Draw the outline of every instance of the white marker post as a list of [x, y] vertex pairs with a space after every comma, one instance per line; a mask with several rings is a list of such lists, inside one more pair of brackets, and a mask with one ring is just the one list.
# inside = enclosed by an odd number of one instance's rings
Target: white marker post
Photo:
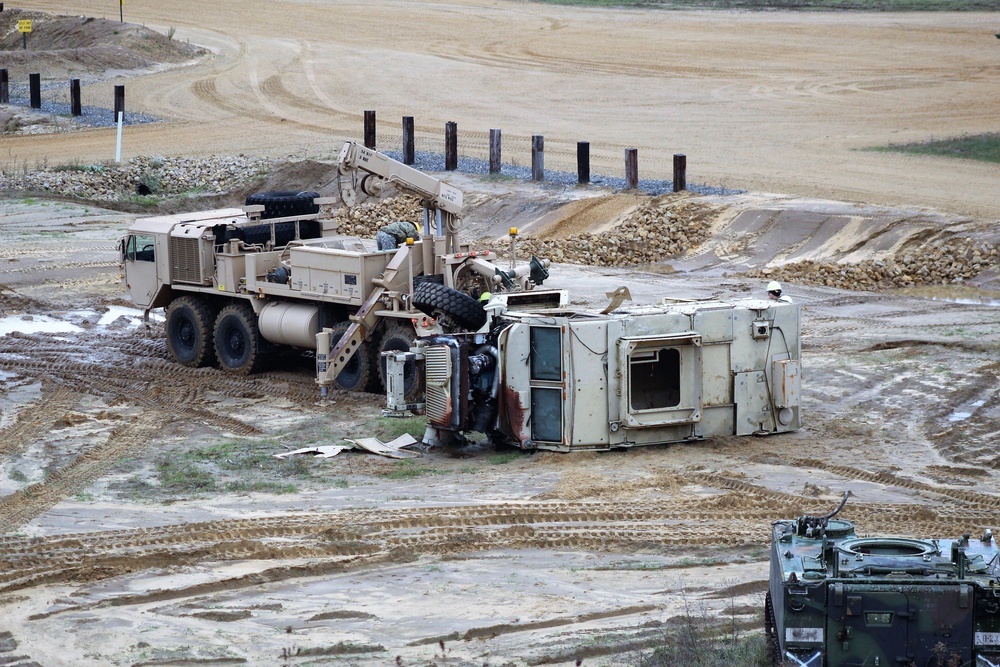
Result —
[[121, 161], [122, 126], [123, 126], [123, 112], [119, 111], [117, 121], [117, 136], [116, 155], [115, 159], [116, 163], [120, 163]]

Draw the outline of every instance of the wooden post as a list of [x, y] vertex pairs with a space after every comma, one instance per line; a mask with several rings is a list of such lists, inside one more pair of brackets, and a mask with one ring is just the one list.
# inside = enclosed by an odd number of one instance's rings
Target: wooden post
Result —
[[457, 148], [458, 144], [457, 127], [457, 122], [447, 122], [445, 128], [445, 170], [450, 171], [457, 170], [458, 162], [458, 152]]
[[9, 104], [9, 77], [7, 68], [2, 68], [0, 71], [0, 104]]
[[638, 188], [638, 157], [636, 148], [627, 148], [625, 151], [625, 188], [628, 190], [633, 190]]
[[407, 165], [412, 165], [415, 161], [415, 145], [414, 122], [414, 117], [410, 116], [403, 116], [402, 121], [403, 163]]
[[40, 73], [30, 73], [29, 76], [30, 98], [30, 107], [34, 109], [41, 109], [41, 103], [40, 78]]
[[544, 181], [544, 137], [541, 135], [532, 135], [532, 157], [531, 180], [536, 181]]
[[374, 150], [376, 147], [376, 114], [375, 110], [364, 110], [364, 143], [365, 147]]
[[70, 84], [71, 114], [74, 116], [82, 116], [80, 79], [71, 79]]
[[675, 154], [673, 157], [673, 191], [678, 192], [686, 190], [686, 155], [682, 154]]
[[489, 134], [490, 147], [489, 152], [489, 174], [500, 174], [502, 169], [501, 146], [501, 129], [490, 129]]
[[115, 85], [114, 90], [114, 119], [116, 123], [120, 114], [124, 115], [125, 109], [125, 85]]
[[578, 184], [583, 185], [589, 184], [590, 180], [590, 146], [589, 142], [581, 141], [577, 143], [577, 157], [578, 179]]

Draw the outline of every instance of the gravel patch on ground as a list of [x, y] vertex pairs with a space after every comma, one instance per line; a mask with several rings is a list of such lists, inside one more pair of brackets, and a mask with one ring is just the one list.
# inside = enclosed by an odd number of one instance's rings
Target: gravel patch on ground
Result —
[[[70, 103], [42, 100], [41, 108], [37, 110], [30, 108], [30, 97], [21, 97], [27, 90], [23, 91], [11, 91], [10, 104], [6, 108], [19, 114], [49, 115], [54, 114], [61, 117], [60, 120], [69, 121], [69, 125], [60, 126], [66, 130], [75, 129], [79, 127], [111, 127], [116, 125], [113, 109], [90, 106], [81, 106], [82, 116], [72, 116]], [[123, 125], [128, 126], [146, 124], [161, 120], [153, 116], [126, 111], [123, 116]], [[42, 86], [43, 94], [47, 87]]]

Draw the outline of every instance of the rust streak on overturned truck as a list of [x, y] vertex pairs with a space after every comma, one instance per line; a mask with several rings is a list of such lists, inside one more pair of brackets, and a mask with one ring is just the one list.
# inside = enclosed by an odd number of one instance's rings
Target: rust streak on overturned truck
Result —
[[[618, 308], [619, 299], [601, 313], [556, 308], [509, 311], [500, 295], [487, 308], [491, 320], [478, 332], [422, 338], [410, 352], [387, 353], [388, 413], [426, 412], [428, 420], [425, 443], [443, 443], [464, 439], [469, 432], [482, 432], [497, 444], [548, 450], [606, 449], [685, 441], [723, 435], [771, 434], [800, 428], [800, 323], [798, 305], [760, 300], [726, 302], [661, 299], [657, 305]], [[421, 366], [426, 386], [426, 402], [409, 403], [402, 388], [406, 365]]]
[[[547, 262], [533, 259], [529, 266], [500, 270], [489, 251], [476, 252], [458, 241], [463, 193], [446, 183], [353, 142], [345, 142], [338, 163], [341, 200], [352, 207], [358, 189], [373, 197], [389, 186], [419, 197], [424, 208], [423, 236], [418, 240], [409, 239], [396, 250], [379, 251], [375, 240], [338, 235], [336, 221], [324, 218], [320, 208], [335, 202], [312, 193], [270, 193], [249, 199], [246, 207], [138, 219], [119, 243], [124, 284], [135, 303], [146, 310], [166, 308], [167, 347], [177, 362], [194, 367], [215, 364], [236, 374], [258, 371], [269, 354], [281, 346], [317, 350], [317, 379], [324, 397], [331, 383], [344, 390], [378, 391], [384, 383], [384, 366], [379, 364], [379, 352], [409, 349], [419, 336], [481, 326], [487, 317], [477, 298], [484, 292], [507, 293], [512, 301], [547, 278]], [[412, 371], [406, 379], [409, 395], [420, 395], [419, 378]]]

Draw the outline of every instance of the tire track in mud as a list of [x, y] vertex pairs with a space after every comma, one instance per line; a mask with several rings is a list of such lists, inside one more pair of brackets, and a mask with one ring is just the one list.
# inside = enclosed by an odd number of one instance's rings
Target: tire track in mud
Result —
[[[706, 473], [695, 473], [676, 480], [682, 484], [701, 484], [730, 491], [722, 496], [681, 498], [646, 502], [603, 501], [511, 503], [393, 510], [390, 515], [378, 510], [342, 510], [328, 513], [242, 519], [40, 538], [0, 537], [0, 592], [57, 581], [99, 579], [118, 573], [173, 564], [192, 564], [208, 560], [317, 558], [333, 556], [366, 558], [384, 554], [449, 554], [507, 548], [587, 549], [596, 551], [709, 545], [764, 546], [769, 536], [768, 526], [775, 519], [828, 511], [829, 501], [771, 491], [759, 486]], [[984, 524], [993, 516], [991, 510], [939, 512], [914, 518], [914, 507], [906, 505], [852, 506], [851, 518], [870, 525], [892, 525], [906, 517], [928, 532], [970, 522]]]
[[22, 408], [14, 423], [0, 431], [0, 455], [8, 456], [19, 452], [48, 432], [55, 423], [69, 410], [79, 402], [80, 394], [62, 386], [46, 389], [49, 383], [43, 383], [43, 394], [41, 398]]
[[130, 455], [146, 446], [172, 417], [167, 415], [145, 413], [133, 422], [113, 429], [105, 443], [89, 449], [66, 466], [49, 475], [44, 482], [37, 483], [0, 499], [0, 533], [9, 533], [57, 504], [67, 496], [80, 492], [114, 466], [118, 459]]

